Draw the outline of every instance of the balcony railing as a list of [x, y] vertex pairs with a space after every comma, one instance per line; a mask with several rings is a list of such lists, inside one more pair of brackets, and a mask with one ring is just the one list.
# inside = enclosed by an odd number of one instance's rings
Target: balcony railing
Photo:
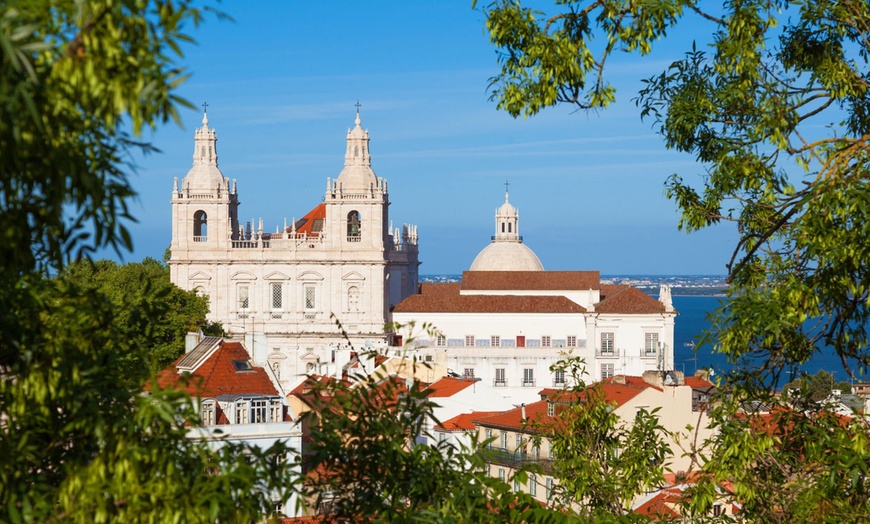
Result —
[[550, 471], [551, 465], [551, 459], [547, 458], [542, 458], [537, 454], [531, 454], [519, 450], [512, 452], [504, 448], [488, 447], [482, 450], [483, 456], [485, 461], [491, 463], [510, 467], [515, 469], [527, 464], [538, 464], [546, 471]]
[[620, 355], [620, 349], [604, 349], [596, 348], [596, 357], [601, 358], [618, 358]]
[[535, 380], [533, 379], [529, 380], [525, 379], [522, 382], [522, 386], [525, 387], [535, 387]]
[[507, 387], [507, 383], [506, 379], [494, 379], [493, 384], [494, 387]]

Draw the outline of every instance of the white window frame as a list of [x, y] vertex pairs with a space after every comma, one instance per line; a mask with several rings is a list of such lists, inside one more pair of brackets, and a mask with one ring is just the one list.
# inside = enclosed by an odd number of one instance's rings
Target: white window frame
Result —
[[644, 335], [644, 352], [646, 356], [652, 356], [658, 354], [659, 336], [659, 332], [646, 332]]
[[613, 377], [615, 373], [615, 365], [612, 363], [601, 363], [601, 378], [602, 380]]
[[216, 406], [215, 402], [211, 400], [206, 400], [201, 405], [201, 420], [203, 426], [211, 426], [216, 424]]
[[606, 332], [600, 332], [600, 348], [601, 354], [613, 354], [615, 350], [615, 333], [611, 331]]
[[506, 368], [495, 368], [495, 374], [494, 385], [499, 387], [506, 386]]
[[529, 474], [529, 476], [528, 487], [529, 493], [532, 497], [536, 497], [537, 489], [536, 475], [534, 474]]
[[566, 347], [577, 347], [577, 336], [575, 335], [568, 335], [566, 338]]
[[552, 339], [550, 335], [543, 335], [541, 338], [541, 347], [551, 347], [552, 345]]
[[534, 368], [523, 368], [523, 374], [522, 387], [535, 387]]
[[436, 346], [439, 347], [445, 347], [446, 345], [447, 340], [445, 335], [440, 334], [436, 336]]
[[251, 408], [250, 421], [253, 423], [264, 423], [268, 421], [268, 408], [269, 402], [265, 399], [259, 398], [255, 398], [250, 401]]
[[474, 368], [464, 368], [463, 371], [462, 378], [467, 379], [471, 379], [475, 378], [475, 372]]
[[565, 370], [563, 369], [558, 369], [554, 370], [554, 384], [558, 385], [561, 384], [565, 384]]
[[283, 405], [280, 400], [274, 399], [270, 401], [269, 410], [270, 408], [269, 419], [270, 422], [283, 422]]
[[468, 347], [474, 347], [475, 345], [475, 336], [473, 335], [466, 335], [465, 338], [465, 346]]
[[503, 431], [500, 436], [501, 448], [507, 450], [508, 438], [508, 433], [504, 431]]
[[235, 417], [235, 424], [247, 424], [249, 421], [249, 413], [250, 405], [248, 400], [237, 400], [234, 405]]
[[490, 337], [490, 343], [491, 347], [500, 347], [500, 336], [496, 335], [494, 335]]

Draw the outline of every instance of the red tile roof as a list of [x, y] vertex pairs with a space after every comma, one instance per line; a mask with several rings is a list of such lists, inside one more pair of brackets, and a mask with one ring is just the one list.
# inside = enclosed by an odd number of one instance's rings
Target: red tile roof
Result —
[[473, 379], [469, 379], [449, 377], [444, 377], [429, 385], [428, 389], [430, 391], [428, 395], [431, 398], [442, 398], [449, 397], [473, 385], [477, 380]]
[[689, 377], [685, 377], [685, 384], [693, 388], [700, 389], [705, 389], [715, 387], [713, 383], [701, 377], [691, 376]]
[[600, 271], [465, 271], [462, 276], [461, 289], [466, 290], [580, 290], [599, 289], [600, 283]]
[[223, 394], [277, 395], [277, 391], [264, 368], [252, 366], [250, 370], [237, 371], [233, 361], [250, 362], [250, 355], [241, 343], [222, 341], [220, 347], [191, 373], [186, 381], [183, 377], [189, 374], [180, 375], [176, 365], [184, 356], [180, 358], [172, 365], [160, 371], [157, 375], [158, 385], [163, 388], [172, 387], [184, 389], [193, 396], [204, 398], [213, 398]]
[[460, 414], [437, 425], [434, 429], [445, 431], [468, 431], [474, 429], [474, 420], [487, 417], [501, 412], [476, 412]]
[[646, 516], [653, 520], [662, 521], [676, 520], [682, 517], [671, 505], [679, 504], [682, 498], [682, 491], [675, 488], [669, 488], [662, 490], [645, 503], [633, 510], [634, 513]]
[[[310, 236], [317, 236], [321, 233], [324, 221], [326, 217], [326, 207], [325, 203], [321, 203], [311, 210], [302, 218], [296, 221], [295, 228], [297, 234], [306, 234]], [[292, 228], [288, 227], [284, 232], [290, 232]]]
[[626, 284], [612, 285], [606, 284], [601, 286], [601, 300], [595, 306], [595, 312], [600, 313], [629, 314], [640, 314], [665, 313], [665, 307], [662, 303], [636, 288]]
[[[506, 295], [468, 295], [450, 294], [445, 289], [437, 292], [409, 296], [394, 307], [393, 312], [464, 313], [585, 313], [586, 309], [563, 296], [528, 296]], [[449, 286], [452, 284], [433, 284], [432, 286]]]
[[664, 390], [660, 387], [649, 383], [643, 377], [626, 375], [619, 374], [602, 380], [602, 383], [620, 385], [620, 384], [643, 389], [648, 388], [652, 388], [662, 392]]

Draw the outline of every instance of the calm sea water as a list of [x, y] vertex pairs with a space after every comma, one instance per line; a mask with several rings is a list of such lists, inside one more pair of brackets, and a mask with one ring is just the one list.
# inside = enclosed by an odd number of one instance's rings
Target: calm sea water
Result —
[[[712, 368], [715, 373], [725, 372], [733, 368], [723, 355], [712, 353], [712, 347], [699, 345], [701, 334], [711, 326], [707, 316], [718, 308], [722, 297], [700, 296], [673, 296], [673, 303], [679, 314], [676, 318], [674, 331], [675, 343], [675, 368], [690, 375], [698, 368]], [[839, 359], [830, 348], [822, 348], [810, 362], [801, 367], [799, 371], [814, 374], [822, 369], [834, 373], [836, 380], [849, 380]], [[853, 372], [858, 373], [857, 369], [853, 366]]]

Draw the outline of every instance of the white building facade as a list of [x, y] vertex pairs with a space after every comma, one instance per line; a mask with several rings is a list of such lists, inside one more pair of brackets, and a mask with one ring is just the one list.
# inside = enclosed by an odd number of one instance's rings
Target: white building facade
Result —
[[221, 322], [229, 337], [245, 337], [256, 362], [266, 362], [286, 387], [300, 375], [311, 372], [326, 373], [334, 371], [336, 356], [352, 344], [355, 348], [387, 346], [383, 327], [390, 321], [390, 307], [417, 290], [418, 255], [416, 226], [406, 225], [393, 230], [388, 215], [389, 196], [386, 179], [377, 177], [371, 167], [368, 131], [362, 128], [358, 111], [354, 128], [348, 131], [344, 167], [335, 180], [327, 179], [324, 199], [300, 220], [276, 228], [276, 233], [265, 232], [262, 219], [256, 224], [239, 222], [240, 195], [236, 181], [230, 182], [218, 168], [217, 138], [204, 113], [202, 127], [195, 132], [193, 166], [179, 185], [177, 177], [172, 192], [172, 234], [170, 266], [172, 282], [185, 289], [194, 290], [210, 298], [210, 320]]
[[[665, 286], [658, 301], [632, 286], [601, 284], [599, 271], [545, 271], [537, 257], [523, 242], [518, 232], [519, 214], [506, 197], [505, 204], [496, 210], [496, 233], [491, 244], [481, 251], [459, 283], [421, 284], [419, 294], [408, 297], [394, 308], [393, 319], [421, 359], [435, 362], [462, 376], [479, 378], [485, 383], [501, 390], [514, 402], [533, 401], [542, 387], [559, 387], [570, 383], [570, 375], [550, 368], [568, 356], [580, 358], [585, 365], [585, 380], [598, 380], [620, 374], [641, 375], [647, 370], [673, 370], [674, 318], [676, 314]], [[438, 334], [432, 336], [418, 329], [425, 324], [433, 326]]]

